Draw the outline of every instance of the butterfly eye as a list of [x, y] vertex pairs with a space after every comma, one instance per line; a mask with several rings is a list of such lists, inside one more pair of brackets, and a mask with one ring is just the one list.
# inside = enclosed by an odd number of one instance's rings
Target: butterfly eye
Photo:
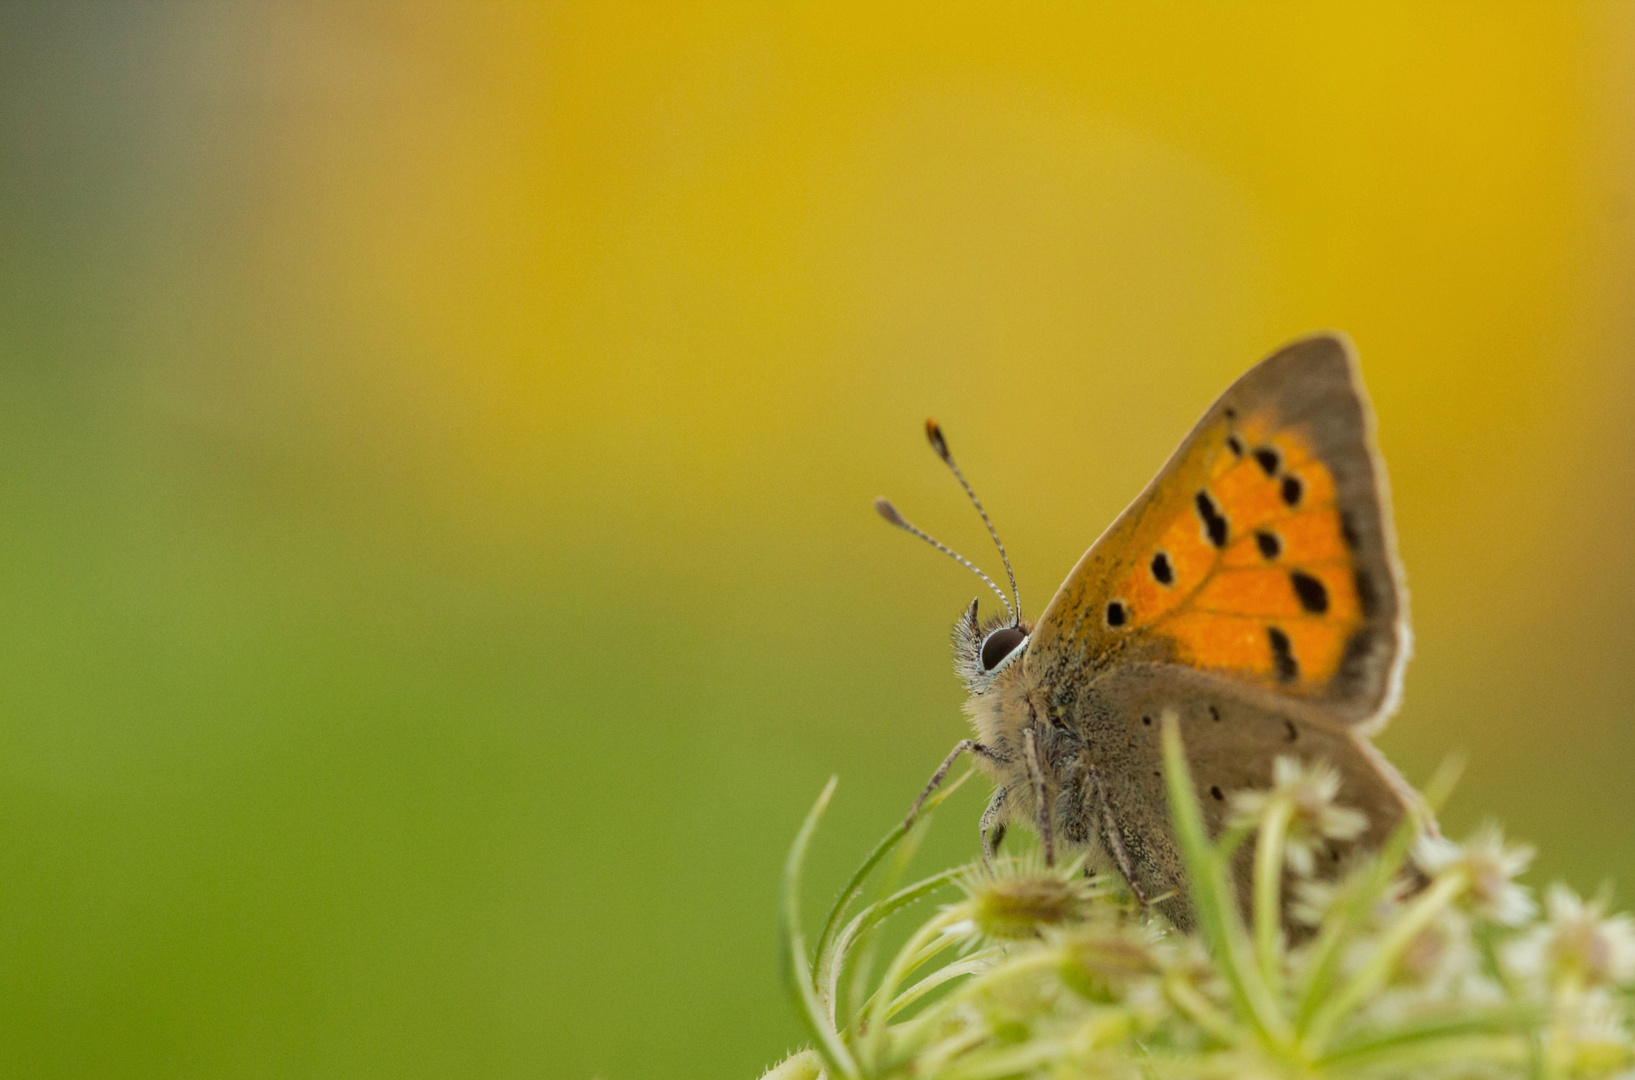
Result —
[[982, 645], [980, 658], [984, 671], [992, 671], [1025, 640], [1025, 635], [1019, 628], [1007, 626], [994, 631], [985, 639]]

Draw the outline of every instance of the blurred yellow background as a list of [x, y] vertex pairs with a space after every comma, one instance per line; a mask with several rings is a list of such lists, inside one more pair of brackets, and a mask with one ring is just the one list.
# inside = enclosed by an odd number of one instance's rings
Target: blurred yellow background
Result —
[[[1031, 613], [1227, 382], [1288, 337], [1326, 326], [1354, 335], [1378, 412], [1418, 634], [1403, 711], [1380, 742], [1413, 780], [1461, 746], [1471, 765], [1445, 820], [1456, 834], [1488, 815], [1542, 846], [1535, 881], [1635, 883], [1635, 307], [1635, 8], [1628, 4], [1177, 7], [724, 6], [51, 3], [0, 8], [0, 1073], [31, 1076], [750, 1077], [799, 1038], [774, 976], [773, 903], [785, 846], [825, 776], [842, 780], [811, 865], [814, 905], [894, 820], [964, 728], [945, 633], [979, 583], [872, 516], [876, 494], [993, 569], [984, 533], [918, 431], [934, 413], [1007, 538]], [[983, 794], [972, 784], [943, 812], [923, 858], [969, 858]]]

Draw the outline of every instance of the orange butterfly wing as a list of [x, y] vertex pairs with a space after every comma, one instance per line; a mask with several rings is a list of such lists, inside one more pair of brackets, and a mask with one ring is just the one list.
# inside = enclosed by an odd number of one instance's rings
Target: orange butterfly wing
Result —
[[1407, 634], [1381, 466], [1372, 448], [1371, 417], [1347, 340], [1325, 333], [1298, 341], [1256, 365], [1219, 398], [1144, 492], [1080, 560], [1034, 627], [1026, 661], [1051, 681], [1092, 676], [1118, 662], [1169, 661], [1243, 680], [1283, 695], [1325, 704], [1341, 720], [1361, 725], [1390, 711], [1406, 650]]

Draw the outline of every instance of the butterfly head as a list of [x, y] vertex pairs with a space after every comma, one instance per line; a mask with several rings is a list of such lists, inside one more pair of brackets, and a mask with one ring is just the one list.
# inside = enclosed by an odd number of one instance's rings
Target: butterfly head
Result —
[[1017, 666], [1026, 652], [1032, 627], [1030, 622], [1016, 619], [1010, 615], [996, 616], [984, 621], [979, 619], [977, 602], [973, 601], [969, 608], [957, 619], [952, 632], [956, 672], [972, 694], [982, 694]]

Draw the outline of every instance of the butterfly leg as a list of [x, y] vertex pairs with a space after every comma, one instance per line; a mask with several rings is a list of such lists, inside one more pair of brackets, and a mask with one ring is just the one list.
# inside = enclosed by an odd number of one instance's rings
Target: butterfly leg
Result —
[[1023, 731], [1026, 763], [1034, 796], [1036, 812], [1036, 825], [1043, 845], [1046, 867], [1054, 865], [1053, 815], [1045, 797], [1045, 785], [1043, 773], [1039, 761], [1037, 747], [1033, 727], [1028, 727]]
[[979, 822], [979, 836], [985, 862], [991, 863], [1006, 832], [1006, 823], [1000, 819], [1003, 814], [1009, 791], [1001, 785], [995, 791]]
[[1136, 876], [1134, 865], [1124, 845], [1121, 833], [1113, 817], [1099, 773], [1093, 767], [1088, 770], [1090, 783], [1095, 795], [1100, 826], [1099, 830], [1104, 848], [1112, 858], [1143, 910], [1148, 907], [1148, 899]]
[[1007, 759], [1001, 753], [970, 739], [964, 739], [957, 744], [933, 774], [929, 782], [913, 804], [905, 820], [904, 829], [911, 827], [925, 803], [929, 798], [944, 781], [949, 771], [962, 753], [969, 752], [996, 762], [1003, 762]]

